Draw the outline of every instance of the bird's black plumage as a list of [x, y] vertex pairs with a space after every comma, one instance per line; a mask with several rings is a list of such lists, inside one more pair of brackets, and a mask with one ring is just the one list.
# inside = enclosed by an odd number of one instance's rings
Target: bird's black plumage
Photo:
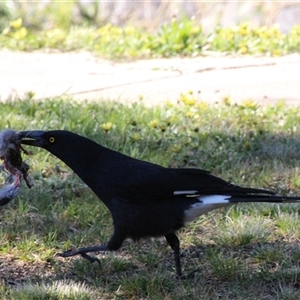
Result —
[[287, 197], [273, 196], [272, 192], [266, 190], [240, 187], [227, 182], [211, 174], [207, 171], [198, 169], [180, 169], [166, 168], [147, 162], [135, 159], [104, 147], [91, 140], [68, 131], [25, 131], [20, 133], [22, 137], [22, 143], [43, 148], [47, 150], [66, 163], [94, 192], [105, 204], [111, 212], [114, 224], [114, 233], [107, 245], [103, 245], [79, 249], [62, 253], [61, 256], [67, 257], [79, 254], [91, 261], [96, 260], [87, 254], [88, 252], [118, 250], [126, 238], [131, 238], [135, 240], [146, 237], [164, 236], [174, 252], [177, 275], [181, 277], [181, 271], [179, 253], [179, 241], [176, 235], [176, 231], [198, 216], [216, 208], [239, 202], [295, 202], [300, 201], [300, 197]]

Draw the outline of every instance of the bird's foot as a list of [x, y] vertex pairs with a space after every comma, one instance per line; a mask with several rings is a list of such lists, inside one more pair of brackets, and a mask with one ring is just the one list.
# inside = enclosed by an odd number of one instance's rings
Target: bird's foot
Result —
[[101, 269], [101, 262], [98, 258], [94, 257], [91, 256], [85, 253], [81, 253], [81, 256], [86, 259], [90, 262], [92, 263], [97, 262], [99, 265]]
[[95, 257], [93, 257], [87, 254], [89, 252], [105, 251], [109, 251], [109, 250], [106, 245], [99, 245], [101, 246], [96, 246], [84, 248], [80, 248], [75, 250], [70, 250], [60, 253], [56, 254], [56, 256], [65, 257], [70, 257], [78, 255], [80, 255], [84, 258], [93, 263], [97, 261], [100, 266], [101, 266], [101, 263], [99, 259]]
[[101, 268], [101, 263], [99, 259], [95, 257], [93, 257], [84, 252], [78, 253], [75, 251], [69, 250], [61, 253], [57, 253], [56, 256], [63, 257], [71, 257], [77, 255], [82, 255], [80, 256], [86, 259], [91, 263], [98, 262], [98, 263]]

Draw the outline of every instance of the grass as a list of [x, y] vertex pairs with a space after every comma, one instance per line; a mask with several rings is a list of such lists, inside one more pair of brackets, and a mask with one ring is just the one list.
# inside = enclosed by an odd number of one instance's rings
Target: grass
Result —
[[93, 299], [94, 293], [92, 289], [88, 288], [85, 284], [75, 283], [71, 281], [64, 281], [60, 282], [47, 284], [36, 284], [30, 283], [24, 286], [20, 286], [16, 289], [11, 291], [9, 295], [12, 299], [28, 300], [53, 299], [61, 300], [62, 299], [71, 299], [86, 300]]
[[[100, 244], [108, 240], [112, 232], [112, 221], [106, 208], [74, 174], [62, 163], [43, 150], [33, 149], [34, 155], [25, 158], [31, 167], [30, 173], [35, 181], [35, 186], [30, 190], [23, 186], [20, 194], [12, 203], [0, 209], [0, 299], [221, 299], [299, 299], [300, 274], [299, 263], [299, 206], [292, 204], [279, 205], [255, 204], [238, 205], [227, 209], [222, 209], [201, 217], [180, 232], [182, 248], [182, 262], [185, 274], [199, 268], [193, 279], [179, 281], [175, 279], [173, 255], [163, 238], [145, 240], [137, 244], [127, 240], [121, 250], [115, 253], [99, 254], [101, 267], [80, 258], [64, 259], [54, 256], [58, 252], [74, 247]], [[299, 126], [300, 107], [289, 108], [282, 101], [274, 106], [261, 107], [248, 99], [237, 106], [226, 99], [223, 104], [209, 104], [193, 101], [193, 93], [180, 95], [177, 105], [166, 103], [163, 108], [143, 106], [142, 101], [128, 106], [112, 102], [78, 103], [68, 98], [46, 99], [40, 102], [29, 99], [13, 99], [1, 104], [0, 128], [11, 128], [17, 130], [44, 129], [67, 129], [89, 137], [106, 146], [137, 158], [172, 167], [197, 167], [209, 170], [217, 175], [241, 185], [271, 189], [282, 195], [299, 195], [299, 172], [298, 162], [300, 157]]]
[[[154, 31], [150, 31], [129, 25], [121, 27], [115, 26], [110, 23], [97, 27], [91, 25], [79, 26], [66, 26], [59, 21], [56, 27], [44, 28], [32, 24], [27, 20], [20, 18], [11, 21], [7, 21], [0, 34], [0, 47], [16, 50], [27, 51], [42, 49], [53, 49], [61, 51], [88, 50], [110, 59], [128, 59], [162, 57], [183, 56], [198, 56], [212, 51], [221, 52], [225, 54], [253, 55], [253, 54], [277, 56], [299, 52], [300, 42], [300, 26], [296, 25], [287, 33], [282, 33], [277, 26], [265, 27], [252, 27], [247, 22], [234, 27], [226, 28], [215, 27], [209, 33], [204, 33], [202, 29], [193, 18], [178, 18], [174, 17]], [[62, 15], [63, 20], [67, 19]]]

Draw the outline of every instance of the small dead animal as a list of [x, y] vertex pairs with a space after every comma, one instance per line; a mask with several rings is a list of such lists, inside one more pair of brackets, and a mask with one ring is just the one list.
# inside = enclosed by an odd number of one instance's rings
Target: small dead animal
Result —
[[15, 175], [14, 178], [13, 182], [7, 185], [6, 185], [1, 189], [0, 190], [0, 206], [3, 206], [7, 204], [12, 200], [19, 194], [21, 183], [21, 178], [19, 175]]
[[22, 161], [21, 151], [28, 155], [31, 154], [24, 149], [21, 144], [21, 139], [20, 134], [10, 129], [0, 132], [0, 157], [3, 161], [3, 169], [7, 170], [10, 175], [6, 182], [10, 184], [4, 186], [0, 191], [0, 206], [4, 206], [17, 196], [20, 190], [22, 180], [23, 178], [30, 189], [33, 185], [33, 181], [28, 174], [29, 165]]

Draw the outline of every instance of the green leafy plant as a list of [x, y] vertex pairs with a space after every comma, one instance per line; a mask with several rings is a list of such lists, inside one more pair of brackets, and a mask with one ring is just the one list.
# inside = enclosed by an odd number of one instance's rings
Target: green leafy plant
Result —
[[70, 21], [63, 22], [65, 14], [70, 8], [66, 7], [56, 18], [62, 19], [54, 22], [55, 26], [41, 30], [37, 27], [26, 25], [22, 18], [18, 18], [7, 23], [0, 36], [0, 44], [4, 47], [26, 51], [49, 48], [59, 49], [65, 51], [84, 49], [95, 52], [105, 57], [113, 59], [122, 59], [181, 56], [195, 56], [203, 54], [203, 51], [218, 51], [226, 53], [251, 54], [264, 54], [274, 56], [279, 56], [289, 53], [298, 52], [300, 43], [299, 26], [295, 26], [286, 34], [282, 33], [277, 26], [267, 27], [252, 27], [246, 23], [230, 28], [214, 28], [210, 33], [206, 34], [193, 18], [171, 19], [156, 30], [151, 32], [144, 29], [127, 25], [120, 27], [108, 23], [99, 27], [88, 25], [82, 26], [72, 25]]

